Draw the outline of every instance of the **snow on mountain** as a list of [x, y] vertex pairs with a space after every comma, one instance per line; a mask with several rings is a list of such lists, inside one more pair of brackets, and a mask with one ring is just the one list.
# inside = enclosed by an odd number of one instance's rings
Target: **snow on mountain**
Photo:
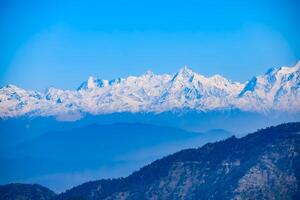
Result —
[[87, 81], [82, 83], [79, 87], [78, 90], [88, 90], [98, 88], [109, 86], [110, 84], [108, 80], [96, 79], [94, 77], [90, 76]]
[[185, 107], [195, 109], [204, 110], [208, 110], [216, 108], [221, 108], [226, 107], [230, 104], [229, 101], [232, 98], [243, 88], [243, 84], [232, 82], [228, 80], [223, 77], [218, 75], [208, 78], [194, 72], [190, 68], [184, 67], [169, 81], [162, 95], [155, 104], [161, 111], [168, 110], [174, 108], [180, 108]]
[[278, 110], [299, 111], [300, 109], [300, 61], [293, 67], [280, 67], [279, 69], [273, 68], [269, 69], [266, 74], [254, 77], [249, 81], [241, 92], [240, 92], [237, 104], [239, 108], [250, 110], [254, 109], [255, 110], [265, 111], [272, 110]]
[[0, 89], [0, 115], [1, 117], [10, 116], [16, 116], [23, 115], [29, 113], [33, 111], [37, 108], [40, 101], [43, 97], [43, 95], [37, 92], [31, 91], [27, 91], [16, 86], [11, 84], [8, 85]]
[[272, 68], [265, 74], [253, 78], [245, 84], [231, 81], [219, 75], [208, 77], [202, 75], [194, 72], [189, 68], [185, 67], [181, 69], [174, 75], [162, 74], [164, 75], [157, 75], [150, 71], [140, 76], [130, 76], [126, 78], [120, 78], [112, 80], [106, 80], [89, 77], [88, 80], [82, 83], [77, 90], [63, 90], [54, 88], [50, 88], [43, 93], [25, 90], [12, 85], [5, 86], [0, 89], [0, 115], [2, 118], [9, 117], [15, 117], [24, 115], [43, 116], [56, 116], [59, 118], [80, 117], [81, 113], [104, 114], [118, 112], [153, 112], [157, 113], [167, 111], [187, 108], [202, 111], [236, 108], [246, 111], [254, 111], [264, 113], [270, 111], [279, 111], [300, 112], [300, 61], [293, 67], [282, 67], [278, 69]]

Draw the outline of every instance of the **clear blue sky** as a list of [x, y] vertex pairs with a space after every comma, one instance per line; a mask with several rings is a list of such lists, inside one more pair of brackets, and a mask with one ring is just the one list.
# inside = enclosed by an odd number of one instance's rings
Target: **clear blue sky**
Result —
[[261, 0], [243, 1], [218, 0], [214, 1], [189, 0], [175, 1], [154, 0], [150, 1], [91, 1], [87, 0], [79, 1], [34, 1], [0, 0], [0, 85], [12, 83], [24, 88], [42, 90], [51, 86], [69, 89], [74, 89], [90, 75], [106, 79], [143, 74], [148, 68], [157, 73], [175, 73], [181, 66], [188, 65], [195, 71], [208, 76], [218, 73], [234, 80], [245, 81], [254, 75], [263, 73], [270, 67], [284, 65], [294, 65], [300, 58], [300, 5], [298, 0], [266, 1]]

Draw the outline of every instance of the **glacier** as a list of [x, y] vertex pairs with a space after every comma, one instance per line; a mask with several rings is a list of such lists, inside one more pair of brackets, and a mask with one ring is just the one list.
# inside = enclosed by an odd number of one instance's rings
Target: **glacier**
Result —
[[204, 112], [219, 110], [236, 109], [266, 114], [274, 112], [300, 113], [300, 60], [294, 67], [288, 67], [272, 68], [262, 75], [256, 76], [244, 83], [229, 80], [219, 75], [215, 75], [211, 77], [206, 77], [193, 71], [188, 67], [181, 68], [177, 73], [172, 75], [168, 74], [157, 75], [150, 71], [140, 76], [130, 76], [126, 78], [119, 78], [111, 80], [106, 80], [90, 77], [79, 86], [77, 90], [65, 90], [54, 88], [49, 88], [45, 92], [41, 92], [26, 90], [11, 84], [5, 86], [0, 89], [0, 118], [4, 119], [8, 118], [26, 116], [54, 116], [62, 120], [75, 120], [80, 119], [85, 113], [96, 115], [126, 112], [137, 113], [141, 112], [152, 113], [160, 113], [174, 110], [178, 111], [187, 109]]

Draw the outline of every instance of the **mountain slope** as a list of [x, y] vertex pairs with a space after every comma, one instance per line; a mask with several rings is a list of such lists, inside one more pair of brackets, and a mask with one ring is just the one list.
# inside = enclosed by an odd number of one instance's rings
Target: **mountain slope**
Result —
[[80, 118], [85, 113], [95, 114], [93, 115], [121, 112], [151, 112], [158, 113], [175, 110], [190, 109], [198, 111], [208, 111], [232, 109], [239, 109], [245, 111], [252, 111], [262, 113], [273, 111], [282, 112], [290, 112], [294, 113], [300, 111], [300, 104], [298, 100], [300, 97], [300, 61], [293, 67], [282, 67], [278, 69], [271, 69], [266, 74], [255, 77], [245, 84], [231, 81], [219, 75], [212, 76], [207, 78], [197, 73], [186, 67], [182, 68], [174, 75], [156, 75], [149, 71], [145, 74], [141, 76], [131, 76], [122, 79], [106, 80], [98, 79], [91, 77], [85, 82], [81, 84], [78, 90], [63, 90], [52, 88], [43, 93], [31, 91], [27, 91], [12, 85], [5, 86], [0, 89], [0, 118], [24, 116], [24, 115], [35, 116], [55, 116], [61, 120], [75, 120]]
[[234, 137], [217, 143], [204, 145], [202, 148], [184, 150], [156, 161], [134, 173], [126, 178], [89, 182], [73, 188], [58, 196], [56, 199], [84, 199], [88, 200], [107, 199], [286, 199], [299, 199], [300, 195], [300, 133], [300, 123], [291, 123], [265, 129], [240, 139]]

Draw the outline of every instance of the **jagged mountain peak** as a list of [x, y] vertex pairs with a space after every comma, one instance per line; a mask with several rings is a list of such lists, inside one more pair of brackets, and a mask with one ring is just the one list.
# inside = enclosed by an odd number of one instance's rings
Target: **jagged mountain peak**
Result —
[[178, 72], [175, 74], [173, 79], [180, 78], [189, 78], [193, 77], [196, 73], [189, 67], [187, 66], [183, 66], [185, 67], [180, 68]]
[[98, 79], [92, 76], [89, 76], [89, 78], [79, 86], [77, 90], [92, 90], [94, 89], [103, 87], [108, 86], [111, 81], [100, 79]]
[[286, 78], [290, 78], [291, 79], [290, 75], [291, 75], [294, 77], [300, 74], [295, 74], [295, 76], [293, 76], [293, 75], [299, 71], [300, 67], [300, 63], [298, 62], [295, 66], [291, 67], [287, 67], [285, 66], [278, 68], [270, 68], [264, 75], [260, 75], [252, 78], [248, 83], [248, 84], [252, 84], [253, 86], [257, 86], [257, 84], [259, 84], [267, 86], [274, 85], [277, 81], [277, 84], [282, 84], [283, 80], [284, 82]]
[[293, 67], [272, 68], [264, 74], [253, 78], [245, 84], [231, 81], [220, 75], [206, 77], [193, 71], [188, 67], [183, 67], [174, 75], [165, 74], [157, 75], [150, 71], [140, 76], [132, 76], [110, 80], [99, 79], [91, 76], [79, 86], [78, 90], [63, 90], [54, 88], [40, 94], [36, 92], [24, 90], [13, 85], [9, 85], [0, 89], [0, 117], [19, 116], [29, 113], [32, 115], [56, 115], [64, 112], [69, 113], [70, 111], [75, 113], [84, 112], [95, 114], [104, 114], [118, 112], [160, 112], [184, 109], [187, 108], [199, 111], [207, 111], [217, 109], [235, 108], [245, 111], [264, 112], [270, 110], [300, 112], [300, 64], [299, 62]]
[[291, 67], [286, 66], [282, 66], [278, 68], [271, 68], [273, 69], [273, 73], [270, 74], [279, 75], [286, 75], [297, 72], [298, 71], [300, 71], [300, 61], [299, 61], [296, 63], [297, 64]]
[[300, 104], [299, 102], [300, 96], [300, 78], [299, 61], [295, 66], [291, 67], [287, 67], [273, 68], [269, 69], [265, 74], [253, 77], [246, 85], [243, 89], [238, 96], [242, 99], [240, 102], [240, 107], [257, 110], [282, 110], [294, 112], [292, 111], [294, 110], [298, 112]]
[[88, 80], [87, 81], [87, 89], [92, 89], [96, 87], [95, 80], [96, 79], [92, 76], [89, 76]]
[[178, 73], [181, 74], [179, 73], [184, 74], [192, 74], [195, 72], [188, 66], [187, 65], [183, 66], [183, 67], [179, 69]]
[[[196, 85], [202, 84], [207, 85], [209, 81], [210, 80], [206, 77], [200, 74], [193, 71], [190, 67], [186, 66], [183, 67], [173, 76], [172, 81], [173, 84], [178, 85], [177, 87], [186, 86], [190, 87], [194, 87]], [[182, 86], [179, 86], [180, 85]]]

